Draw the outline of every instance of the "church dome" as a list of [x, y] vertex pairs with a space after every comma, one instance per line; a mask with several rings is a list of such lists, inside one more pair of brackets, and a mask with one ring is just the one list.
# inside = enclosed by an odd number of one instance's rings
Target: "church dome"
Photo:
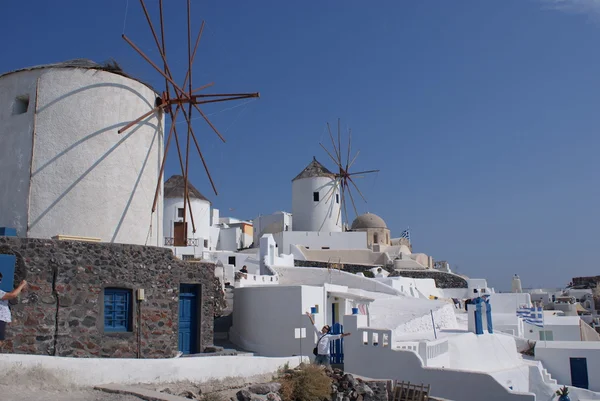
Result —
[[367, 213], [357, 217], [353, 222], [351, 226], [351, 230], [365, 229], [376, 228], [381, 228], [385, 229], [387, 226], [385, 222], [382, 218], [375, 214]]

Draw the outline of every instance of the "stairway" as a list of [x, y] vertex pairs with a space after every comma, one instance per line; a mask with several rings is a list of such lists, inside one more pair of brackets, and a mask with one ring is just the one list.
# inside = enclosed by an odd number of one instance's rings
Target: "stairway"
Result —
[[227, 307], [223, 311], [222, 315], [219, 317], [214, 319], [214, 344], [217, 345], [224, 342], [228, 342], [229, 338], [229, 330], [232, 325], [232, 317], [234, 297], [234, 287], [230, 285], [225, 285], [225, 299], [227, 303]]
[[557, 383], [557, 381], [551, 377], [550, 373], [548, 372], [546, 368], [543, 368], [542, 371], [542, 375], [544, 382], [549, 383], [547, 384], [552, 384], [556, 385]]

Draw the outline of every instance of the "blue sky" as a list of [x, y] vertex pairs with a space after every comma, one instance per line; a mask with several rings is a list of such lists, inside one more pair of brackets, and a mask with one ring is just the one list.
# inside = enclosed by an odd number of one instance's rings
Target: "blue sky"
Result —
[[[326, 122], [335, 124], [339, 116], [345, 129], [353, 128], [353, 149], [360, 150], [356, 170], [379, 168], [382, 172], [359, 181], [369, 203], [358, 202], [359, 212], [371, 211], [385, 219], [394, 236], [410, 225], [414, 249], [448, 261], [461, 273], [488, 278], [496, 288], [509, 288], [512, 274], [519, 273], [525, 286], [561, 286], [573, 276], [600, 274], [596, 255], [599, 221], [600, 188], [598, 184], [600, 107], [600, 27], [597, 1], [508, 0], [404, 1], [397, 0], [305, 2], [277, 1], [192, 1], [194, 33], [205, 18], [207, 25], [195, 64], [194, 87], [215, 81], [214, 92], [261, 92], [261, 100], [216, 105], [205, 109], [229, 142], [223, 145], [200, 119], [194, 124], [220, 194], [215, 198], [197, 155], [190, 161], [192, 182], [226, 215], [247, 218], [291, 208], [291, 180], [315, 156], [327, 166], [334, 167], [318, 143], [326, 140]], [[0, 71], [75, 58], [116, 59], [127, 72], [161, 89], [165, 81], [120, 38], [123, 31], [157, 62], [161, 61], [137, 0], [105, 0], [98, 2], [73, 0], [51, 1], [6, 2], [2, 5], [4, 41], [0, 61]], [[168, 0], [166, 27], [169, 60], [181, 83], [187, 63], [185, 1]], [[176, 156], [171, 152], [166, 174], [177, 174]], [[151, 14], [159, 17], [155, 0], [147, 1]]]

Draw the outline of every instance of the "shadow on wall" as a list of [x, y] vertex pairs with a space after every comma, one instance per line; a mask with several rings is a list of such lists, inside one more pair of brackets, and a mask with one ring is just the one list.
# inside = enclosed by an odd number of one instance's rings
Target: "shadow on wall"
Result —
[[[132, 128], [130, 132], [124, 136], [112, 147], [105, 153], [86, 170], [60, 195], [57, 198], [51, 205], [47, 208], [33, 221], [29, 224], [29, 229], [33, 228], [41, 220], [72, 190], [91, 172], [104, 160], [122, 144], [133, 135], [144, 125], [148, 125], [158, 131], [158, 127], [154, 125], [147, 123], [147, 120], [153, 117], [149, 117], [134, 128]], [[95, 136], [99, 133], [107, 132], [109, 128], [106, 128], [90, 135], [86, 139]], [[68, 151], [66, 149], [58, 156], [63, 155]], [[138, 181], [141, 177], [142, 171], [138, 175]], [[118, 126], [123, 126], [128, 123], [123, 123]], [[132, 198], [128, 199], [130, 203]], [[114, 240], [116, 233], [112, 240]], [[149, 155], [151, 147], [148, 154]]]

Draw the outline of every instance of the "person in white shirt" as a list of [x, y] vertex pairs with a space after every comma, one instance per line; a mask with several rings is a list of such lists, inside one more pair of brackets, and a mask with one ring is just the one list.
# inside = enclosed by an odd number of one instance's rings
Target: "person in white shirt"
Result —
[[317, 344], [315, 348], [315, 364], [320, 365], [326, 366], [330, 366], [330, 341], [336, 340], [350, 335], [352, 333], [333, 334], [329, 334], [331, 327], [328, 325], [323, 326], [323, 328], [319, 330], [310, 312], [306, 312], [306, 314], [309, 318], [311, 322], [318, 337]]
[[[11, 323], [11, 314], [10, 309], [8, 304], [9, 300], [17, 298], [18, 296], [28, 283], [24, 279], [19, 285], [19, 286], [12, 291], [8, 293], [0, 289], [0, 347], [5, 339], [6, 327], [7, 323]], [[2, 280], [2, 275], [0, 272], [0, 283]]]

